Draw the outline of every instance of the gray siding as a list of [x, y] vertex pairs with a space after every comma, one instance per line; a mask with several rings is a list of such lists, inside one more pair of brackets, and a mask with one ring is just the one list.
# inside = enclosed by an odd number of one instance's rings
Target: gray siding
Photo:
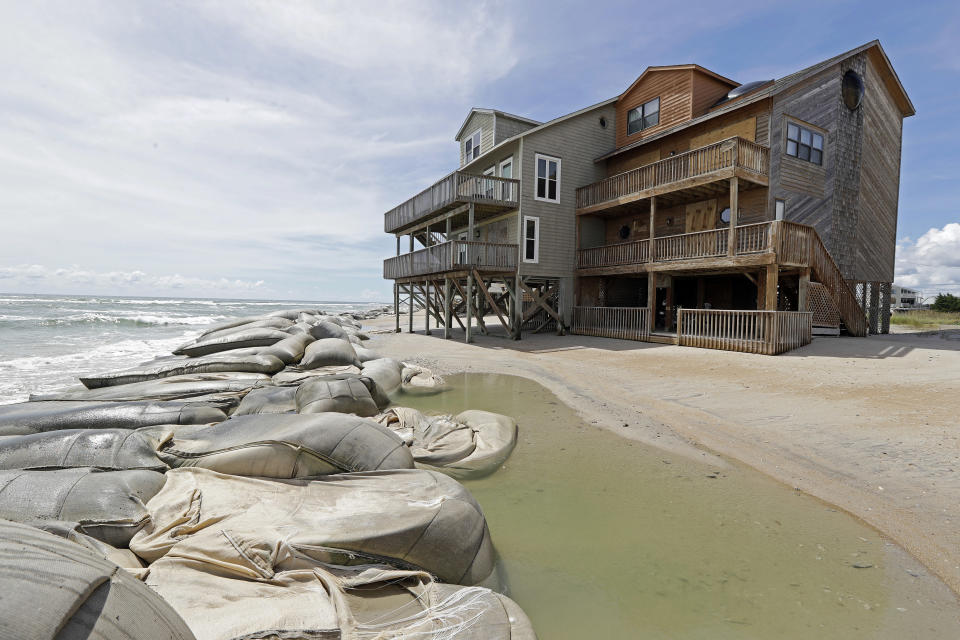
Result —
[[495, 137], [494, 144], [499, 144], [508, 139], [533, 127], [534, 125], [528, 123], [515, 120], [498, 114], [495, 119]]
[[476, 112], [470, 116], [465, 127], [464, 126], [462, 137], [457, 139], [459, 147], [460, 168], [467, 164], [468, 160], [465, 156], [465, 140], [469, 138], [477, 129], [481, 129], [481, 154], [485, 153], [494, 147], [494, 118], [493, 114], [478, 113]]
[[[603, 165], [594, 162], [595, 158], [612, 150], [615, 144], [615, 105], [607, 105], [525, 136], [522, 143], [522, 161], [518, 167], [521, 180], [521, 215], [540, 217], [539, 263], [520, 262], [520, 274], [524, 276], [559, 277], [573, 277], [575, 269], [575, 248], [576, 236], [575, 213], [575, 189], [606, 177]], [[559, 203], [552, 203], [535, 200], [535, 156], [539, 153], [561, 159]], [[601, 128], [598, 121], [601, 116], [606, 118], [607, 128]]]

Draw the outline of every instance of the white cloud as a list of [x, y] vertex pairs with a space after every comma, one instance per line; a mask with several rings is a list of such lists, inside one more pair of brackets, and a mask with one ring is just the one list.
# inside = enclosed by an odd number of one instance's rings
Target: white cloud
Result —
[[135, 295], [137, 290], [146, 289], [157, 294], [190, 292], [195, 295], [217, 295], [224, 296], [256, 293], [264, 289], [265, 282], [223, 278], [211, 279], [183, 276], [179, 274], [165, 275], [151, 275], [141, 270], [100, 272], [75, 266], [51, 268], [35, 263], [0, 267], [0, 287], [6, 292], [25, 292], [50, 291], [68, 293], [86, 293], [97, 294], [106, 293]]
[[909, 238], [903, 238], [897, 245], [895, 280], [897, 284], [920, 289], [927, 295], [933, 295], [939, 292], [960, 292], [960, 223], [949, 223], [941, 228], [931, 228], [915, 241]]

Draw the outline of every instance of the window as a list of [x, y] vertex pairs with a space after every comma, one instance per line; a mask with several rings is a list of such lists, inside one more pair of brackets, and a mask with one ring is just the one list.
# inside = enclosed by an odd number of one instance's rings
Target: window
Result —
[[[512, 166], [513, 160], [511, 156], [499, 164], [500, 177], [505, 178], [512, 178]], [[502, 183], [502, 199], [509, 201], [514, 200], [516, 196], [513, 191], [513, 185], [509, 183]]]
[[785, 201], [781, 199], [777, 199], [775, 202], [775, 220], [783, 220], [785, 212]]
[[523, 216], [524, 225], [523, 236], [524, 241], [523, 248], [523, 261], [535, 263], [538, 262], [539, 236], [539, 217]]
[[630, 135], [659, 124], [659, 97], [628, 111], [627, 124], [627, 134]]
[[536, 188], [535, 199], [545, 201], [554, 202], [558, 202], [559, 187], [560, 179], [560, 159], [542, 155], [536, 154], [535, 158], [536, 164]]
[[720, 212], [719, 219], [722, 224], [729, 225], [731, 218], [731, 212], [730, 207], [726, 207]]
[[464, 164], [468, 163], [479, 156], [481, 143], [480, 144], [481, 130], [478, 130], [465, 140], [464, 159]]
[[788, 122], [787, 133], [786, 154], [822, 166], [823, 144], [823, 136], [804, 127]]

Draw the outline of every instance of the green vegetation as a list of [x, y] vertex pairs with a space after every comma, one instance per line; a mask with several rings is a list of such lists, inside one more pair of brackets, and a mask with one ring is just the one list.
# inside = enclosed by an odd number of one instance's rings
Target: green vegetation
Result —
[[936, 297], [935, 301], [931, 307], [932, 311], [952, 313], [960, 313], [960, 297], [950, 294], [941, 294]]
[[[925, 329], [936, 328], [942, 325], [960, 325], [960, 310], [953, 312], [936, 311], [932, 310], [919, 310], [893, 313], [890, 320], [891, 324], [909, 326], [920, 329]], [[959, 303], [960, 298], [955, 298]]]

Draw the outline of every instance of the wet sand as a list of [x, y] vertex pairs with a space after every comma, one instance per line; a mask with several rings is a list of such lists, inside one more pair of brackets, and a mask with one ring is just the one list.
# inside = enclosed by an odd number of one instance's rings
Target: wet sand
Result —
[[[957, 506], [960, 495], [960, 336], [901, 334], [863, 338], [816, 338], [813, 344], [785, 355], [774, 357], [578, 336], [526, 335], [519, 343], [496, 336], [476, 335], [476, 344], [464, 345], [461, 331], [454, 331], [452, 340], [422, 335], [423, 319], [417, 314], [414, 334], [377, 333], [369, 345], [378, 352], [431, 366], [439, 372], [490, 372], [525, 376], [545, 386], [589, 422], [628, 438], [719, 466], [725, 457], [738, 460], [794, 488], [837, 506], [868, 523], [910, 552], [955, 592], [960, 594], [960, 530]], [[393, 329], [392, 316], [364, 322], [371, 329]]]

